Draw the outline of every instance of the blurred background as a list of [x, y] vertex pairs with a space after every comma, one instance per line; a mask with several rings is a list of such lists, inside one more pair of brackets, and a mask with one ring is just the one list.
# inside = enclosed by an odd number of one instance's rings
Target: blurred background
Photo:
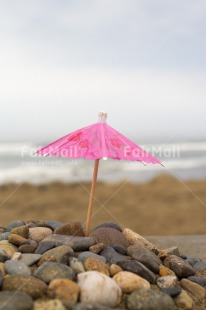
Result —
[[119, 0], [78, 0], [74, 2], [69, 0], [21, 1], [8, 0], [0, 3], [0, 37], [1, 41], [0, 60], [0, 209], [2, 225], [19, 218], [54, 219], [65, 221], [78, 217], [84, 220], [88, 199], [93, 162], [83, 160], [71, 160], [51, 158], [40, 158], [34, 154], [35, 150], [77, 129], [96, 122], [99, 109], [107, 111], [109, 124], [161, 160], [165, 167], [153, 165], [144, 166], [139, 163], [120, 162], [109, 160], [101, 162], [94, 223], [104, 220], [114, 220], [141, 233], [148, 234], [186, 234], [205, 233], [206, 207], [206, 107], [205, 74], [206, 62], [205, 58], [206, 48], [205, 34], [206, 20], [206, 1], [187, 0], [168, 2], [163, 1]]

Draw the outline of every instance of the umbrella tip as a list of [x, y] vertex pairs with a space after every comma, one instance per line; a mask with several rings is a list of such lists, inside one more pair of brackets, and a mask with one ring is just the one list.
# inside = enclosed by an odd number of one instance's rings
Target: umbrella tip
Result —
[[107, 112], [104, 111], [100, 111], [98, 114], [99, 118], [99, 122], [106, 122], [107, 116], [108, 115]]

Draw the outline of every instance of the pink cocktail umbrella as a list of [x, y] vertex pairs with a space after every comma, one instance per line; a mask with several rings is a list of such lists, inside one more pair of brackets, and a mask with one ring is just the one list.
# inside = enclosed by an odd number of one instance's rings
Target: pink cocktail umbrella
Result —
[[96, 123], [73, 132], [42, 148], [37, 151], [38, 155], [49, 156], [47, 155], [53, 156], [70, 158], [82, 158], [94, 160], [94, 167], [92, 183], [90, 194], [89, 204], [86, 223], [86, 236], [88, 236], [90, 229], [90, 225], [94, 201], [94, 197], [98, 172], [99, 160], [108, 158], [131, 161], [139, 161], [145, 164], [149, 163], [156, 164], [161, 164], [160, 161], [151, 155], [120, 133], [106, 123], [107, 113], [103, 112], [99, 112], [99, 121]]

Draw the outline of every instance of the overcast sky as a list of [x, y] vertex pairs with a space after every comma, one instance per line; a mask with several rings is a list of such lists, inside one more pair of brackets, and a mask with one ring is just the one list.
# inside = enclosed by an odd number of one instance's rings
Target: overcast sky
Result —
[[72, 131], [97, 121], [98, 110], [105, 110], [109, 113], [108, 122], [111, 126], [134, 139], [141, 142], [161, 140], [167, 142], [198, 139], [205, 140], [206, 134], [206, 2], [197, 0], [175, 0], [171, 1], [159, 0], [72, 0], [0, 0], [0, 142], [13, 141], [52, 141]]

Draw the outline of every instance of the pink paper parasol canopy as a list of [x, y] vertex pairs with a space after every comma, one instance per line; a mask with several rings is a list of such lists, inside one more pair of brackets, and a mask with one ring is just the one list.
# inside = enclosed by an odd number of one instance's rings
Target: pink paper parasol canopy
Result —
[[162, 164], [159, 160], [148, 153], [129, 139], [111, 127], [106, 123], [107, 113], [103, 112], [99, 112], [99, 121], [96, 123], [73, 132], [38, 150], [36, 153], [45, 156], [53, 156], [70, 158], [82, 158], [95, 161], [91, 192], [90, 193], [90, 199], [86, 224], [86, 235], [89, 234], [91, 218], [93, 206], [96, 183], [98, 171], [99, 160], [110, 158], [120, 160], [135, 161], [139, 161], [145, 164], [149, 163], [156, 164]]

